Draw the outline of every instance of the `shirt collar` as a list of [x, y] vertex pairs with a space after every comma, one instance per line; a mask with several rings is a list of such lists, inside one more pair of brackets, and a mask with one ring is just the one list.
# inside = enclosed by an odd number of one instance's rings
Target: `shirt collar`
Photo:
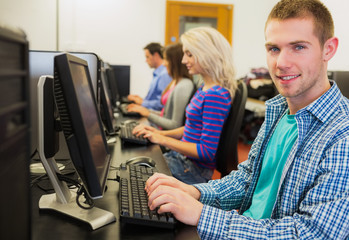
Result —
[[[327, 91], [321, 96], [310, 104], [297, 112], [296, 115], [304, 114], [305, 112], [309, 112], [321, 121], [324, 122], [335, 114], [337, 110], [336, 109], [342, 95], [337, 85], [334, 81], [330, 80], [331, 88]], [[286, 98], [279, 94], [275, 97], [267, 101], [266, 104], [267, 105], [279, 107], [286, 109], [288, 108]]]

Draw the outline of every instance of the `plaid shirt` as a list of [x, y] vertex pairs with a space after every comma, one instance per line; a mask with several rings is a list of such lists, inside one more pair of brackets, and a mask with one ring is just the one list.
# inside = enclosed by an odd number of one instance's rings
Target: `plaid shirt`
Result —
[[[207, 184], [194, 185], [201, 191], [200, 201], [205, 204], [198, 225], [198, 231], [202, 239], [339, 239], [349, 239], [349, 102], [340, 92], [336, 84], [331, 82], [332, 86], [328, 91], [315, 101], [306, 107], [298, 111], [295, 116], [299, 135], [289, 155], [282, 173], [277, 196], [272, 213], [271, 218], [255, 220], [241, 215], [251, 204], [253, 193], [257, 183], [266, 147], [276, 125], [288, 108], [286, 99], [280, 95], [268, 101], [265, 120], [252, 146], [247, 160], [240, 164], [237, 171], [233, 171], [223, 179], [211, 181]], [[233, 209], [240, 209], [239, 213]]]

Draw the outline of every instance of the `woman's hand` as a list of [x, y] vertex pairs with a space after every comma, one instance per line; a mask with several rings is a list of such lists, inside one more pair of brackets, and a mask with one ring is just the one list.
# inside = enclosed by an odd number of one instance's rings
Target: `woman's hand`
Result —
[[153, 127], [146, 125], [142, 124], [138, 124], [137, 126], [133, 128], [132, 134], [137, 135], [135, 136], [143, 135], [147, 132], [149, 131], [152, 132], [160, 132], [160, 131]]
[[137, 112], [144, 117], [148, 117], [150, 113], [150, 111], [146, 108], [140, 105], [134, 104], [130, 104], [127, 106], [127, 110], [131, 112]]

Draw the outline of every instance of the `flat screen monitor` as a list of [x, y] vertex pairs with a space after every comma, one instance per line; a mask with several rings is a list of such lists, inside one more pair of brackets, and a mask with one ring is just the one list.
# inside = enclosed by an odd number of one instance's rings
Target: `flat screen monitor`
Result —
[[102, 196], [106, 182], [106, 177], [108, 172], [110, 161], [110, 156], [106, 140], [93, 93], [87, 62], [71, 55], [66, 54], [55, 57], [55, 75], [54, 92], [58, 111], [62, 128], [69, 150], [71, 158], [78, 173], [88, 190], [91, 197], [96, 198]]
[[[38, 120], [37, 118], [38, 112], [37, 105], [38, 107], [37, 98], [37, 88], [38, 82], [40, 77], [45, 75], [52, 76], [54, 75], [54, 57], [58, 55], [62, 54], [62, 52], [56, 51], [48, 51], [30, 50], [29, 53], [30, 94], [30, 100], [31, 128], [32, 132], [31, 137], [31, 153], [34, 153], [38, 146], [37, 138], [38, 140], [37, 131], [38, 133], [37, 124]], [[87, 61], [89, 68], [90, 75], [94, 91], [95, 96], [97, 96], [97, 88], [98, 80], [100, 77], [100, 69], [101, 65], [99, 56], [94, 53], [88, 52], [74, 52], [69, 54], [71, 54]], [[60, 136], [59, 141], [60, 149], [58, 153], [57, 153], [56, 157], [62, 159], [66, 159], [70, 156], [67, 155], [68, 151], [64, 138], [61, 133]]]
[[107, 78], [105, 68], [102, 68], [101, 81], [99, 85], [99, 109], [102, 120], [106, 130], [107, 135], [113, 135], [115, 134], [114, 123], [113, 125], [114, 120], [114, 116], [113, 107], [111, 100], [111, 95], [108, 86], [107, 82]]
[[130, 66], [128, 65], [110, 65], [110, 68], [113, 69], [115, 78], [117, 82], [118, 86], [119, 95], [122, 97], [125, 97], [129, 95], [130, 93]]
[[120, 102], [120, 97], [118, 87], [113, 69], [107, 67], [105, 70], [106, 75], [106, 82], [110, 92], [111, 96], [111, 100], [114, 107], [117, 107], [119, 100]]
[[[59, 117], [60, 124], [68, 147], [71, 160], [82, 183], [81, 186], [88, 196], [87, 200], [92, 199], [101, 198], [104, 193], [111, 160], [111, 156], [109, 152], [100, 116], [97, 109], [97, 104], [94, 95], [87, 62], [82, 59], [69, 54], [63, 54], [54, 57], [54, 97]], [[42, 209], [53, 209], [64, 213], [89, 223], [95, 229], [115, 220], [115, 216], [111, 213], [94, 207], [90, 209], [79, 209], [79, 206], [75, 202], [70, 200], [76, 195], [71, 193], [57, 176], [57, 171], [52, 160], [46, 161], [46, 157], [40, 156], [57, 195], [58, 200], [50, 195], [45, 195], [40, 199], [39, 206]], [[79, 189], [76, 194], [79, 198]]]

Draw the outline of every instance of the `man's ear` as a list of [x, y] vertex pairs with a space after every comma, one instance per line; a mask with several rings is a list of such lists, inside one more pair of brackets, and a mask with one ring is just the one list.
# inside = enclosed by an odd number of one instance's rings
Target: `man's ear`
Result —
[[328, 61], [334, 56], [336, 52], [338, 47], [339, 41], [337, 37], [332, 37], [325, 42], [323, 52], [323, 59], [324, 61]]

